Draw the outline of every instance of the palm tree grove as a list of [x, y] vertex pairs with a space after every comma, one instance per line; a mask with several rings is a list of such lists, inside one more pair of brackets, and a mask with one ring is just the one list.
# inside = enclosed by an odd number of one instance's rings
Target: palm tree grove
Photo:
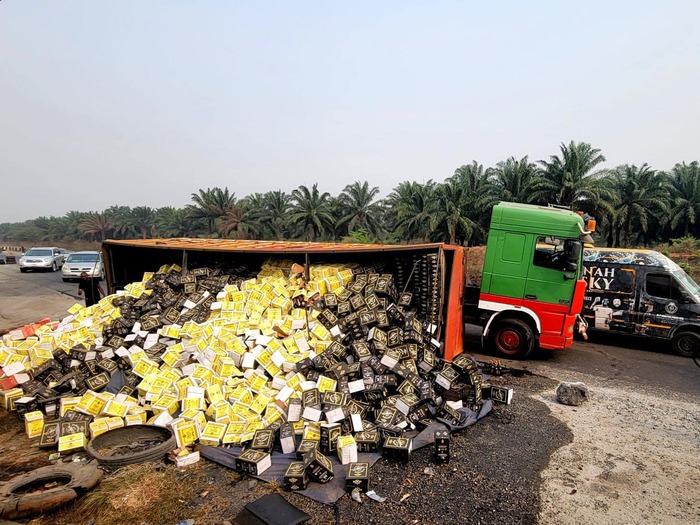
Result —
[[488, 231], [491, 208], [500, 201], [562, 206], [594, 216], [598, 221], [597, 245], [613, 247], [649, 246], [684, 237], [696, 237], [700, 232], [700, 166], [697, 161], [677, 163], [670, 171], [655, 170], [645, 163], [640, 166], [624, 164], [613, 169], [601, 169], [600, 165], [606, 160], [602, 152], [588, 143], [571, 141], [560, 145], [558, 153], [540, 161], [512, 157], [487, 168], [476, 161], [461, 166], [442, 182], [402, 181], [382, 199], [378, 187], [359, 181], [349, 183], [336, 197], [323, 191], [317, 183], [309, 187], [301, 185], [290, 193], [279, 190], [238, 197], [229, 187], [200, 189], [191, 194], [191, 204], [183, 208], [136, 206], [113, 206], [103, 211], [70, 211], [61, 217], [40, 217], [22, 222], [0, 224], [0, 240], [5, 244], [15, 241], [26, 243], [51, 243], [158, 237], [209, 237], [241, 239], [403, 243], [438, 241], [470, 246], [484, 244]]

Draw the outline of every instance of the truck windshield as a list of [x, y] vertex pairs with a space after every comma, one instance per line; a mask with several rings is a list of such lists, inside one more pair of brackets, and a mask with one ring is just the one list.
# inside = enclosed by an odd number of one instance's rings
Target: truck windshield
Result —
[[676, 279], [687, 292], [693, 296], [695, 302], [700, 302], [700, 286], [691, 279], [685, 272], [679, 267], [672, 272], [672, 273]]

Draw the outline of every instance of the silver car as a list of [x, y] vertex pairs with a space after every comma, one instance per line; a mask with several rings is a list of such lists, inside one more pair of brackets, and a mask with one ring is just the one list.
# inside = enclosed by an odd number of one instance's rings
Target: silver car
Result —
[[62, 267], [62, 277], [64, 282], [79, 279], [82, 272], [85, 272], [92, 277], [96, 277], [100, 279], [104, 279], [104, 268], [101, 253], [97, 251], [79, 251], [69, 254], [66, 260]]
[[34, 247], [23, 254], [18, 261], [20, 270], [23, 274], [29, 270], [40, 270], [56, 271], [61, 268], [65, 260], [66, 254], [65, 250], [60, 249], [56, 247]]

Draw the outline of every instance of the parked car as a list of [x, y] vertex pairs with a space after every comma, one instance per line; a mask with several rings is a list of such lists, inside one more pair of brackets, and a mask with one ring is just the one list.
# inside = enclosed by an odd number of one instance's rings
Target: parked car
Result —
[[27, 251], [20, 257], [18, 261], [21, 273], [25, 273], [29, 270], [36, 270], [41, 269], [51, 271], [58, 271], [62, 266], [65, 261], [66, 255], [57, 247], [33, 247]]
[[65, 262], [62, 267], [62, 277], [64, 282], [79, 279], [82, 272], [87, 272], [90, 276], [104, 279], [104, 267], [101, 253], [97, 251], [77, 251], [69, 254]]

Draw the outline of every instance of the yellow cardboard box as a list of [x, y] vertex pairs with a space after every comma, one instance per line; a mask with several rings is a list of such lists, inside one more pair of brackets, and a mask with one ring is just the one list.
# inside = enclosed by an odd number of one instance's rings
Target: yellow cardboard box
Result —
[[179, 419], [171, 425], [175, 434], [178, 447], [183, 447], [193, 443], [199, 439], [200, 430], [198, 428], [196, 423], [193, 420]]
[[40, 437], [42, 433], [44, 425], [44, 414], [40, 411], [32, 411], [34, 412], [29, 412], [24, 415], [25, 423], [25, 430], [28, 437], [31, 438]]
[[87, 439], [84, 433], [76, 433], [74, 434], [69, 434], [65, 436], [61, 436], [59, 439], [58, 452], [68, 452], [78, 450], [85, 450], [87, 443]]
[[220, 444], [229, 424], [214, 422], [207, 422], [207, 423], [199, 438], [200, 444], [217, 447]]

